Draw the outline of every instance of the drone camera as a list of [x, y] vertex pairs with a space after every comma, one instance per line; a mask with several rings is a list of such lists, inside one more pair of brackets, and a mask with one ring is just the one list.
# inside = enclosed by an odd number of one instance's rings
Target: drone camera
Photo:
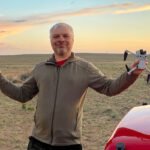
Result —
[[142, 55], [146, 55], [146, 51], [145, 51], [142, 49], [140, 49], [140, 54]]

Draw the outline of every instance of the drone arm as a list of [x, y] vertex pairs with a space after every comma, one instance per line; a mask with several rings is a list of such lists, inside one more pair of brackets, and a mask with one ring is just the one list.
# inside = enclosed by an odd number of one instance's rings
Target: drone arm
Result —
[[150, 54], [147, 54], [147, 56], [150, 56]]
[[147, 83], [149, 83], [150, 79], [150, 74], [148, 74], [147, 77]]
[[135, 69], [136, 71], [137, 67], [138, 66], [134, 67], [130, 70], [128, 72], [129, 76]]
[[125, 50], [124, 55], [124, 61], [126, 61], [128, 54], [131, 54], [136, 55], [134, 53], [128, 50]]

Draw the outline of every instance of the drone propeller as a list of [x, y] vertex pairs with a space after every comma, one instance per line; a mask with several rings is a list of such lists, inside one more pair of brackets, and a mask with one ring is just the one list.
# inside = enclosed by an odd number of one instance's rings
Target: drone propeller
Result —
[[147, 83], [149, 83], [150, 79], [150, 74], [148, 74], [147, 77]]
[[128, 54], [133, 54], [134, 55], [136, 54], [128, 50], [125, 50], [124, 55], [124, 60], [125, 62], [128, 56]]
[[[124, 60], [125, 62], [127, 58], [129, 53], [133, 54], [133, 53], [127, 50], [125, 50], [124, 55]], [[131, 69], [129, 68], [127, 64], [125, 65], [127, 72], [130, 72]]]
[[128, 51], [126, 50], [124, 53], [124, 61], [126, 61], [128, 55]]
[[125, 66], [128, 73], [130, 70], [130, 69], [127, 64]]

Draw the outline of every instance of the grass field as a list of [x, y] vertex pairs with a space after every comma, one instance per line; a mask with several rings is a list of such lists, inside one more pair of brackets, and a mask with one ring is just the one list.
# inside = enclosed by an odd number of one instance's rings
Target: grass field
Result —
[[[106, 142], [121, 119], [132, 107], [142, 105], [143, 101], [149, 103], [150, 99], [150, 84], [146, 84], [146, 72], [144, 72], [133, 85], [125, 91], [119, 95], [112, 97], [108, 97], [104, 95], [100, 95], [91, 89], [89, 89], [87, 94], [84, 106], [83, 131], [83, 145], [85, 150], [103, 150]], [[26, 150], [27, 145], [28, 141], [28, 137], [32, 131], [33, 123], [33, 117], [35, 110], [36, 98], [29, 102], [24, 105], [9, 98], [0, 93], [0, 150]], [[22, 79], [23, 75], [27, 74], [31, 71], [35, 64], [48, 59], [49, 55], [19, 55], [17, 56], [0, 56], [0, 69], [5, 76], [10, 80], [16, 82]], [[123, 60], [123, 55], [119, 54], [77, 54], [92, 62], [106, 75], [111, 78], [115, 78], [125, 71], [125, 68]], [[128, 62], [129, 65], [133, 60], [131, 57]]]

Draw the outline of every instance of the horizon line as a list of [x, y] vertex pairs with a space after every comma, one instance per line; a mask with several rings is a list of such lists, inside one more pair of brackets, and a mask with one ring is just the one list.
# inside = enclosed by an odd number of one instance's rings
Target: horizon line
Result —
[[[51, 55], [54, 53], [26, 53], [28, 54], [24, 53], [26, 54], [0, 54], [0, 56], [14, 56], [27, 55]], [[114, 53], [116, 52], [75, 52], [75, 54], [124, 54], [120, 52], [118, 52]]]

